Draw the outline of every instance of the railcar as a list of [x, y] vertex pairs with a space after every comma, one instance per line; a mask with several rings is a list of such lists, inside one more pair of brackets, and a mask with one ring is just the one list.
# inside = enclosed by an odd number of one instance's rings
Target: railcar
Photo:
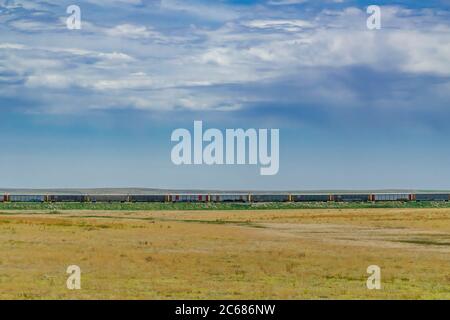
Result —
[[407, 193], [377, 193], [379, 194], [374, 194], [373, 197], [374, 201], [411, 201], [411, 194]]
[[291, 197], [292, 201], [295, 202], [327, 202], [331, 200], [333, 198], [329, 196], [331, 195], [325, 194], [293, 194]]
[[206, 194], [177, 194], [173, 195], [170, 195], [170, 201], [175, 202], [209, 202], [210, 200], [210, 196]]
[[129, 197], [129, 201], [132, 202], [166, 202], [168, 198], [168, 195], [130, 195]]
[[419, 194], [415, 194], [415, 200], [418, 201], [449, 201], [449, 194], [437, 193], [417, 193]]
[[125, 202], [129, 201], [129, 196], [125, 195], [88, 195], [87, 197], [87, 201], [92, 202], [110, 202], [108, 203], [115, 202]]
[[46, 200], [46, 196], [42, 195], [11, 195], [8, 197], [8, 201], [13, 202], [43, 202]]
[[289, 195], [277, 194], [253, 194], [251, 197], [251, 201], [254, 202], [288, 202], [290, 199]]
[[239, 194], [214, 194], [210, 195], [210, 201], [213, 202], [248, 202], [249, 200], [249, 195]]
[[367, 194], [334, 194], [333, 197], [334, 201], [339, 202], [366, 202], [370, 200], [371, 199], [371, 195]]
[[50, 195], [48, 196], [47, 197], [47, 201], [50, 202], [87, 202], [89, 197], [85, 195]]

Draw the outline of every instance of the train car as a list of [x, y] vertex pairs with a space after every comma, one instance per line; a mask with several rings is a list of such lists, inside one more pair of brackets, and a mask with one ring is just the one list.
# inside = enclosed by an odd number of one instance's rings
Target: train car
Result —
[[210, 201], [213, 202], [248, 202], [249, 196], [250, 195], [238, 194], [212, 194], [214, 195], [210, 195]]
[[205, 194], [176, 194], [170, 196], [172, 202], [209, 202], [210, 200], [210, 196]]
[[290, 199], [289, 195], [285, 194], [286, 195], [280, 194], [252, 194], [251, 199], [252, 202], [286, 202], [290, 201]]
[[334, 194], [333, 197], [334, 201], [339, 202], [366, 202], [370, 200], [371, 199], [371, 195], [367, 194]]
[[88, 196], [82, 195], [51, 195], [47, 196], [47, 201], [52, 202], [87, 202], [88, 198]]
[[43, 195], [9, 195], [8, 200], [11, 202], [44, 202], [45, 200], [45, 196]]
[[415, 194], [415, 200], [418, 201], [449, 201], [450, 197], [450, 195], [449, 194], [439, 193], [417, 193], [419, 194]]
[[0, 195], [0, 202], [6, 202], [7, 200], [7, 196], [5, 193], [4, 195]]
[[291, 200], [294, 202], [327, 202], [331, 200], [330, 195], [326, 194], [295, 194], [291, 195]]
[[386, 193], [382, 194], [374, 194], [373, 197], [374, 201], [410, 201], [411, 199], [411, 194], [407, 193]]
[[166, 202], [167, 196], [165, 195], [129, 195], [129, 201], [132, 202]]
[[115, 202], [127, 202], [129, 199], [130, 198], [126, 195], [88, 195], [87, 198], [88, 201], [93, 202], [110, 202], [108, 203]]

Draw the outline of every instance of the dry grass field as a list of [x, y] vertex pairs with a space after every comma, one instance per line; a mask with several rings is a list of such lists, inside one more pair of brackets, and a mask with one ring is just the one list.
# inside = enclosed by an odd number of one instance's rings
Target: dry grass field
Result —
[[[72, 211], [50, 212], [28, 211], [0, 211], [0, 299], [7, 299], [298, 299], [450, 299], [450, 209], [317, 209], [313, 210], [214, 211], [126, 211]], [[82, 271], [81, 290], [70, 291], [66, 287], [66, 267], [73, 264], [80, 266]], [[380, 265], [382, 272], [382, 290], [368, 290], [366, 286], [366, 270], [369, 265]]]

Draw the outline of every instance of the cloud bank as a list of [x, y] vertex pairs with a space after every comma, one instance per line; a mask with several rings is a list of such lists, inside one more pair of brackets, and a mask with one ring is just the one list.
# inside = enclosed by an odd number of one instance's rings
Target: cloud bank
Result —
[[82, 11], [82, 30], [68, 30], [65, 25], [67, 1], [0, 1], [0, 96], [11, 103], [2, 106], [2, 110], [42, 113], [85, 113], [91, 110], [138, 110], [152, 112], [197, 111], [247, 111], [263, 106], [276, 112], [277, 108], [330, 108], [334, 110], [353, 108], [384, 108], [416, 110], [443, 110], [450, 100], [450, 14], [445, 4], [425, 7], [401, 4], [382, 7], [382, 30], [367, 30], [365, 6], [354, 1], [322, 1], [309, 9], [307, 0], [237, 2], [118, 0], [103, 1], [78, 1]]

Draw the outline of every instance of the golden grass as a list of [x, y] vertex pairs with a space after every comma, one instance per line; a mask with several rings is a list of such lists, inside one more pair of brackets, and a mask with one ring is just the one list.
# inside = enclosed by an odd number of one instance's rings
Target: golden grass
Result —
[[[328, 210], [215, 211], [108, 212], [68, 211], [57, 213], [17, 211], [0, 213], [0, 299], [204, 299], [347, 299], [450, 299], [450, 209], [332, 209]], [[382, 290], [371, 291], [366, 288], [366, 268], [374, 263], [382, 268]], [[82, 268], [81, 291], [71, 291], [66, 288], [66, 267], [74, 263]]]

